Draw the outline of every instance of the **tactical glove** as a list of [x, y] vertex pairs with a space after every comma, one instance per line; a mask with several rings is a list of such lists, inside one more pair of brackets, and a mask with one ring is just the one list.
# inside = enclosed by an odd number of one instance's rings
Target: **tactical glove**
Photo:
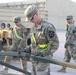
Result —
[[42, 53], [40, 52], [36, 53], [35, 56], [37, 56], [44, 57]]

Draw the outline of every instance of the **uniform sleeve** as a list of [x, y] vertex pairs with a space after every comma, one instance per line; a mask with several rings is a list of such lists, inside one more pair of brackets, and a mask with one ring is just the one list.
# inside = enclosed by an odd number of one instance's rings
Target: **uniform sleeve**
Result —
[[23, 27], [23, 33], [26, 37], [28, 34], [28, 32], [26, 27]]
[[71, 35], [73, 30], [75, 27], [75, 25], [71, 25], [71, 27], [70, 25], [68, 29], [69, 35]]
[[14, 38], [14, 34], [15, 36], [14, 31], [12, 31], [11, 35], [12, 43], [15, 43], [16, 42]]
[[73, 37], [73, 30], [75, 29], [75, 25], [70, 25], [68, 29], [68, 38], [66, 42], [66, 43], [70, 44]]
[[26, 27], [23, 26], [22, 28], [23, 36], [19, 44], [19, 48], [23, 48], [26, 47], [27, 44], [27, 40], [28, 32], [26, 28]]
[[46, 28], [46, 32], [45, 32], [47, 39], [50, 44], [51, 48], [51, 52], [52, 54], [58, 49], [59, 45], [59, 41], [56, 31], [55, 27], [52, 25], [50, 25], [50, 26]]

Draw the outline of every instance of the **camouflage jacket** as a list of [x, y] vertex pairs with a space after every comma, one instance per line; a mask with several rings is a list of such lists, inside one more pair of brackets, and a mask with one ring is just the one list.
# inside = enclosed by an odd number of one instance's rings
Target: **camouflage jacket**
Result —
[[74, 34], [73, 31], [75, 30], [76, 26], [73, 24], [72, 24], [68, 27], [68, 31], [67, 35], [68, 37], [66, 41], [66, 44], [76, 44], [76, 40], [75, 35], [76, 37], [76, 31]]
[[[59, 41], [58, 36], [57, 36], [55, 27], [50, 23], [47, 22], [43, 20], [42, 19], [41, 23], [40, 23], [36, 25], [35, 26], [32, 30], [33, 34], [34, 33], [36, 40], [36, 44], [32, 38], [32, 42], [33, 52], [37, 52], [35, 51], [39, 52], [37, 51], [44, 52], [50, 52], [51, 51], [53, 53], [58, 49], [59, 45]], [[38, 44], [45, 44], [46, 43], [50, 43], [50, 47], [49, 45], [50, 48], [49, 49], [45, 48], [46, 49], [40, 49], [38, 46]]]
[[16, 29], [17, 33], [21, 38], [22, 36], [22, 39], [18, 39], [16, 35], [15, 34], [14, 30], [13, 28], [12, 37], [12, 43], [16, 43], [16, 44], [20, 46], [18, 47], [23, 47], [24, 46], [25, 47], [26, 46], [26, 42], [28, 33], [26, 27], [22, 25], [18, 26], [20, 27], [15, 26], [14, 28]]

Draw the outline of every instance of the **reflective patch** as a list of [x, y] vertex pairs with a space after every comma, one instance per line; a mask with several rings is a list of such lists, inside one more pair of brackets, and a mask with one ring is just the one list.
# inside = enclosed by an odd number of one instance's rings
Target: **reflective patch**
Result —
[[55, 33], [54, 31], [49, 31], [49, 37], [52, 38], [54, 37]]

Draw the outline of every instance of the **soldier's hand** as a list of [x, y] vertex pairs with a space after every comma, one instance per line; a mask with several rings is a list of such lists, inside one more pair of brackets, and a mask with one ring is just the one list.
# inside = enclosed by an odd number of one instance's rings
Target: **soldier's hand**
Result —
[[26, 50], [24, 49], [20, 49], [18, 52], [18, 53], [20, 56], [22, 52], [26, 52]]
[[30, 54], [32, 53], [27, 53], [25, 49], [20, 50], [18, 51], [19, 57], [23, 58], [21, 57], [21, 53], [25, 53], [25, 57], [30, 57]]
[[43, 57], [43, 54], [40, 52], [39, 52], [35, 54], [35, 56], [39, 56]]
[[24, 51], [20, 50], [18, 52], [20, 58], [22, 58], [21, 53]]
[[[36, 56], [44, 57], [42, 53], [40, 52], [38, 52], [33, 55]], [[35, 61], [38, 61], [34, 58], [31, 58]]]

